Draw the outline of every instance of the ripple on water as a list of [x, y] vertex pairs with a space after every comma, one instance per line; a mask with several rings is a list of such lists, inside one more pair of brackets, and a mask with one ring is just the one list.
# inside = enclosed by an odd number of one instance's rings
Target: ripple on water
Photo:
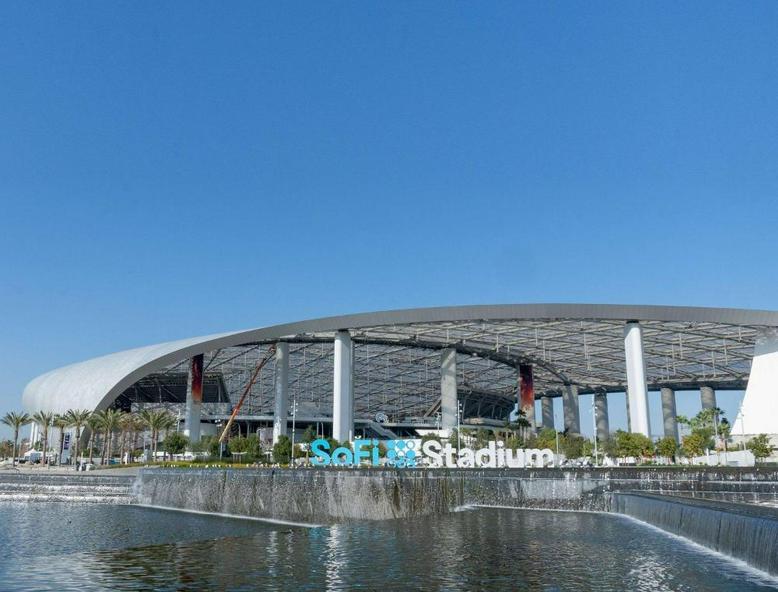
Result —
[[347, 590], [359, 587], [368, 590], [654, 590], [700, 590], [741, 591], [772, 589], [776, 581], [634, 522], [610, 515], [501, 509], [476, 509], [438, 517], [380, 522], [362, 522], [310, 529], [144, 508], [66, 504], [20, 504], [0, 503], [0, 569], [4, 590], [205, 590]]

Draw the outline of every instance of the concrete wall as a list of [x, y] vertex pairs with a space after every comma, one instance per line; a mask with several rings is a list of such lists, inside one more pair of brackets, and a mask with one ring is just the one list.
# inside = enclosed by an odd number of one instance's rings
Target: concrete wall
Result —
[[609, 511], [611, 507], [611, 493], [618, 492], [672, 493], [711, 499], [778, 504], [778, 472], [755, 469], [720, 468], [715, 469], [614, 468], [610, 469], [520, 469], [498, 470], [461, 469], [448, 470], [320, 469], [195, 470], [179, 469], [149, 469], [141, 471], [136, 487], [139, 502], [151, 505], [321, 524], [348, 520], [401, 518], [447, 512], [464, 505], [502, 505], [514, 507]]

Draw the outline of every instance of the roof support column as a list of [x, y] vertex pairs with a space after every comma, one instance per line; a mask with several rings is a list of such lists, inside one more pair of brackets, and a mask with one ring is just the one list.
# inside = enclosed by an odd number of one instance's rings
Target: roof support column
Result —
[[542, 427], [554, 429], [555, 428], [554, 419], [553, 398], [549, 396], [541, 396]]
[[578, 397], [578, 385], [568, 384], [563, 391], [563, 399], [564, 427], [570, 434], [580, 434], [579, 404]]
[[535, 406], [535, 397], [533, 379], [533, 367], [529, 364], [519, 364], [519, 372], [520, 410], [523, 414], [524, 418], [530, 423], [530, 427], [533, 431], [536, 427]]
[[712, 387], [708, 386], [701, 386], [700, 388], [701, 406], [703, 410], [716, 408], [717, 406], [715, 391]]
[[289, 352], [289, 344], [285, 342], [278, 342], [276, 345], [275, 358], [275, 388], [273, 434], [273, 444], [277, 443], [280, 437], [287, 435], [288, 415]]
[[458, 397], [456, 375], [456, 350], [453, 348], [442, 349], [441, 356], [441, 428], [449, 431], [457, 427], [457, 413]]
[[661, 387], [661, 399], [663, 419], [665, 437], [671, 437], [679, 443], [679, 437], [677, 420], [676, 401], [675, 391], [671, 388], [667, 387]]
[[642, 328], [637, 321], [626, 322], [624, 330], [625, 353], [627, 382], [627, 390], [630, 424], [630, 431], [650, 437], [650, 425], [648, 407], [648, 399], [645, 364], [643, 355], [642, 334]]
[[596, 431], [596, 437], [600, 442], [607, 440], [609, 436], [609, 423], [608, 406], [607, 393], [598, 393], [594, 395], [594, 399]]
[[354, 404], [353, 381], [353, 349], [351, 337], [348, 331], [342, 330], [336, 333], [334, 342], [333, 403], [333, 438], [341, 442], [353, 439], [353, 412]]
[[201, 411], [203, 394], [203, 372], [204, 354], [199, 354], [191, 358], [188, 370], [184, 428], [184, 433], [189, 439], [190, 443], [198, 443], [200, 439]]

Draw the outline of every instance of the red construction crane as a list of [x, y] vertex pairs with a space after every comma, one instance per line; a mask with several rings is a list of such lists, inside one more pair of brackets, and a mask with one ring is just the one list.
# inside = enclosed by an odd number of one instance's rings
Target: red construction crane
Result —
[[256, 366], [248, 382], [240, 399], [234, 408], [228, 421], [219, 439], [220, 446], [224, 441], [234, 420], [242, 406], [246, 398], [262, 369], [266, 364], [274, 355], [277, 347], [274, 344], [269, 347], [265, 356]]

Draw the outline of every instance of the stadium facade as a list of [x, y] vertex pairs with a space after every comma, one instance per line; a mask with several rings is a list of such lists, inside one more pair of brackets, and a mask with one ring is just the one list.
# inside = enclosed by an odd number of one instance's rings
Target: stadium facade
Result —
[[[556, 304], [523, 304], [426, 308], [340, 316], [180, 340], [115, 353], [53, 370], [32, 380], [25, 389], [22, 402], [28, 411], [46, 410], [61, 413], [74, 408], [97, 410], [113, 407], [130, 410], [164, 406], [180, 417], [181, 427], [195, 440], [224, 424], [242, 395], [246, 399], [235, 420], [242, 434], [263, 429], [275, 440], [288, 432], [292, 419], [300, 429], [313, 424], [318, 432], [344, 441], [359, 437], [393, 437], [413, 435], [424, 429], [453, 429], [457, 424], [503, 426], [518, 406], [533, 426], [580, 432], [578, 396], [593, 393], [598, 437], [609, 434], [608, 395], [626, 392], [629, 429], [634, 432], [679, 437], [675, 403], [676, 391], [699, 390], [702, 408], [715, 407], [717, 390], [746, 390], [744, 401], [732, 430], [733, 437], [765, 433], [778, 436], [778, 312], [729, 309], [652, 306]], [[648, 407], [648, 391], [661, 391], [663, 425], [652, 430]], [[554, 425], [553, 401], [562, 397], [564, 425]], [[261, 360], [268, 362], [257, 372]]]

